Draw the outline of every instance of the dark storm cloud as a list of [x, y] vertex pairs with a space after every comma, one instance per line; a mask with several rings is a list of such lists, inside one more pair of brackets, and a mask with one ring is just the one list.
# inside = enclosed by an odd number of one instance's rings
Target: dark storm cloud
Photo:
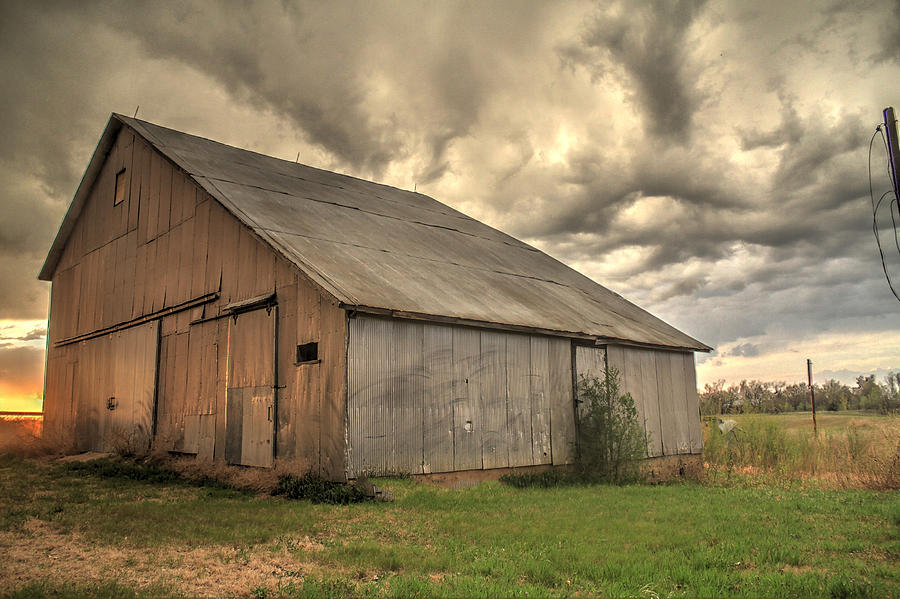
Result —
[[687, 38], [690, 26], [705, 4], [705, 0], [679, 0], [671, 3], [644, 2], [629, 2], [605, 6], [587, 27], [582, 37], [582, 45], [564, 47], [560, 52], [565, 59], [586, 66], [599, 79], [615, 76], [617, 69], [623, 69], [632, 86], [631, 93], [644, 112], [645, 127], [662, 136], [685, 142], [689, 140], [693, 117], [702, 100], [702, 92], [694, 86], [687, 64], [688, 43]]
[[[334, 154], [343, 165], [377, 179], [392, 162], [404, 158], [416, 148], [411, 142], [422, 141], [431, 160], [420, 175], [429, 183], [442, 175], [449, 166], [444, 154], [452, 140], [469, 134], [490, 89], [502, 85], [512, 65], [505, 64], [505, 53], [527, 47], [540, 20], [540, 7], [501, 3], [455, 5], [374, 4], [363, 2], [324, 4], [308, 2], [300, 4], [257, 3], [250, 12], [245, 5], [192, 3], [173, 10], [168, 4], [152, 3], [117, 11], [98, 4], [93, 17], [136, 38], [148, 54], [181, 62], [216, 78], [235, 96], [288, 117], [312, 142]], [[380, 95], [394, 105], [388, 108], [372, 103]]]
[[889, 17], [883, 20], [880, 31], [880, 39], [879, 50], [872, 55], [872, 59], [877, 62], [893, 61], [900, 63], [900, 0], [893, 0]]

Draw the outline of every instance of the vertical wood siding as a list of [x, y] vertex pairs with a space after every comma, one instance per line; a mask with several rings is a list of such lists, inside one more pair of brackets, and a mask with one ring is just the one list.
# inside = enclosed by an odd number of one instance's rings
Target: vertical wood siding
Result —
[[[619, 370], [621, 388], [632, 395], [640, 418], [649, 437], [648, 455], [652, 457], [685, 454], [702, 453], [702, 441], [693, 353], [656, 350], [610, 345], [607, 349], [609, 366]], [[579, 351], [576, 357], [577, 370], [582, 373], [582, 363], [587, 364], [587, 358]], [[585, 354], [592, 348], [585, 348]]]
[[570, 462], [575, 427], [571, 375], [571, 352], [569, 340], [408, 321], [358, 316], [350, 320], [348, 419], [349, 475], [396, 472], [424, 473]]
[[[148, 349], [158, 361], [158, 385], [155, 391], [158, 443], [165, 449], [193, 454], [203, 459], [225, 459], [227, 323], [222, 317], [224, 305], [274, 291], [279, 304], [275, 458], [291, 460], [301, 467], [332, 478], [344, 477], [344, 417], [346, 390], [346, 314], [289, 263], [278, 256], [182, 172], [124, 127], [110, 152], [60, 258], [52, 283], [45, 409], [48, 428], [60, 431], [73, 424], [86, 443], [93, 443], [105, 416], [92, 405], [107, 386], [116, 384], [127, 360], [141, 360], [139, 356], [123, 356], [105, 369], [97, 365], [101, 357], [89, 341], [56, 347], [55, 342], [110, 327], [216, 292], [218, 301], [158, 319], [159, 347]], [[296, 344], [319, 341], [320, 363], [300, 366], [294, 364]], [[126, 200], [114, 206], [115, 175], [125, 167]]]

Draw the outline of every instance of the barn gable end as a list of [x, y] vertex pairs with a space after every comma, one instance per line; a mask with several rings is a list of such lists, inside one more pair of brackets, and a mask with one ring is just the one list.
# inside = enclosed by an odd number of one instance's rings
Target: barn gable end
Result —
[[[79, 448], [110, 450], [130, 444], [147, 444], [152, 434], [162, 447], [208, 459], [226, 457], [227, 375], [229, 343], [229, 305], [273, 293], [277, 306], [278, 334], [272, 376], [277, 378], [277, 411], [271, 418], [277, 454], [325, 475], [339, 478], [344, 472], [343, 421], [333, 415], [343, 413], [346, 315], [333, 299], [243, 225], [185, 173], [128, 127], [119, 127], [106, 154], [94, 158], [102, 161], [53, 268], [45, 398], [46, 429], [62, 431], [74, 423], [74, 440]], [[318, 363], [294, 366], [296, 344], [317, 341], [321, 358]], [[117, 175], [126, 177], [124, 200], [118, 204], [114, 202]], [[123, 418], [124, 411], [134, 411], [134, 395], [141, 391], [142, 416]], [[123, 387], [123, 380], [143, 380], [143, 388]], [[144, 331], [131, 341], [128, 331]], [[251, 353], [246, 368], [254, 369]]]

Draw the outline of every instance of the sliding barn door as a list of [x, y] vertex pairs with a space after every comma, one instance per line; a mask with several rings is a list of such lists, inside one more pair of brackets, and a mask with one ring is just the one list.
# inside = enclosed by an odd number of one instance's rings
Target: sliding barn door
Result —
[[274, 449], [275, 386], [275, 363], [274, 356], [276, 311], [274, 306], [237, 314], [229, 318], [226, 396], [226, 435], [225, 456], [227, 463], [250, 466], [269, 467], [273, 465]]
[[67, 367], [67, 388], [74, 395], [76, 444], [81, 448], [104, 452], [133, 452], [139, 454], [148, 451], [152, 437], [158, 338], [158, 322], [148, 323], [80, 342], [73, 353], [75, 358]]

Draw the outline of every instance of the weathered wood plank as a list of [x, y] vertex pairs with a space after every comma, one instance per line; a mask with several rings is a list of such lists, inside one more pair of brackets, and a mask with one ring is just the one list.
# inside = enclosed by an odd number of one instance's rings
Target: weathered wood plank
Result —
[[660, 415], [660, 420], [663, 455], [677, 455], [678, 451], [677, 419], [675, 399], [672, 384], [671, 362], [666, 352], [654, 352], [655, 356]]
[[173, 171], [171, 166], [166, 159], [159, 157], [159, 189], [158, 202], [159, 204], [157, 225], [156, 229], [158, 235], [170, 230], [172, 225], [170, 221], [172, 204], [172, 181]]
[[694, 354], [685, 352], [682, 355], [684, 365], [685, 381], [685, 389], [687, 397], [686, 410], [689, 425], [690, 441], [690, 451], [694, 454], [702, 453], [703, 442], [700, 418], [699, 399], [697, 391], [696, 372], [694, 358]]
[[571, 342], [565, 338], [548, 339], [549, 361], [549, 384], [548, 393], [550, 405], [551, 453], [552, 464], [568, 464], [574, 460], [575, 434], [575, 415], [574, 396], [572, 386]]
[[424, 366], [423, 344], [424, 340], [424, 328], [422, 322], [396, 321], [393, 326], [390, 357], [391, 401], [391, 413], [389, 417], [393, 425], [390, 440], [392, 459], [392, 468], [401, 473], [421, 474], [423, 470], [424, 456], [423, 439], [424, 380], [423, 376]]
[[446, 326], [433, 325], [425, 323], [423, 331], [424, 381], [423, 451], [424, 455], [423, 472], [446, 472], [453, 470], [453, 426], [452, 344], [453, 328]]
[[677, 452], [681, 454], [689, 454], [691, 445], [689, 419], [687, 411], [687, 399], [684, 364], [682, 354], [678, 352], [665, 352], [668, 361], [672, 379], [673, 412], [675, 416]]
[[482, 469], [483, 465], [481, 452], [483, 424], [480, 419], [479, 398], [479, 379], [480, 331], [458, 327], [453, 329], [453, 377], [452, 386], [453, 392], [454, 470]]
[[530, 337], [525, 335], [510, 335], [507, 339], [507, 361], [506, 365], [508, 384], [508, 443], [510, 467], [531, 465], [533, 456], [532, 443], [531, 380], [531, 344]]
[[641, 386], [645, 418], [645, 430], [648, 436], [648, 454], [652, 457], [657, 457], [663, 455], [662, 432], [660, 420], [659, 391], [657, 381], [657, 373], [655, 352], [651, 350], [640, 350]]
[[479, 402], [481, 410], [480, 419], [482, 423], [482, 461], [484, 469], [509, 467], [508, 433], [506, 352], [507, 334], [490, 331], [481, 331], [481, 361], [479, 393]]
[[196, 214], [192, 219], [194, 223], [193, 247], [192, 254], [191, 286], [190, 297], [196, 297], [216, 290], [214, 289], [208, 290], [206, 273], [209, 237], [209, 231], [210, 205], [208, 200], [196, 208]]
[[549, 383], [549, 347], [547, 337], [531, 336], [531, 383], [530, 387], [532, 420], [532, 452], [534, 464], [545, 464], [551, 462], [550, 406], [547, 387]]
[[192, 299], [191, 293], [192, 287], [192, 278], [194, 270], [195, 226], [195, 222], [193, 218], [192, 219], [184, 220], [179, 227], [181, 231], [181, 246], [179, 258], [179, 268], [177, 278], [177, 290], [175, 294], [175, 303], [181, 303]]

